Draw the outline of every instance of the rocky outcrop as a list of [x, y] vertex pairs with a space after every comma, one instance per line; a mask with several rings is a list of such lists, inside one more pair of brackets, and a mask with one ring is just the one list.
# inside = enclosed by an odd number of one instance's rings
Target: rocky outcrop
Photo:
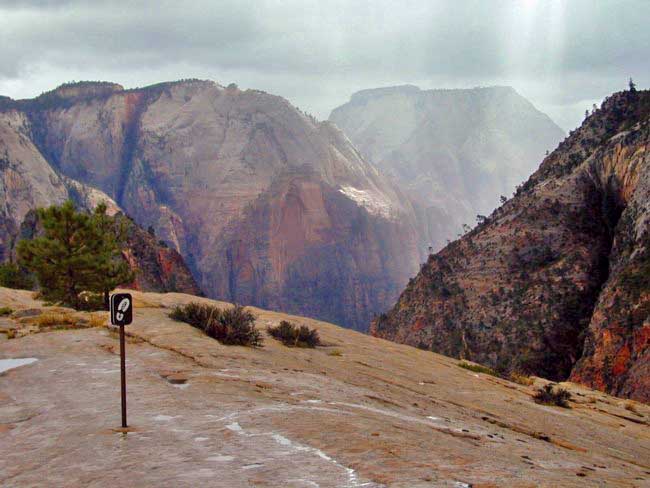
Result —
[[24, 113], [11, 110], [0, 113], [0, 261], [7, 260], [12, 245], [11, 239], [29, 211], [34, 208], [63, 203], [68, 197], [68, 190], [63, 180], [43, 157], [31, 140], [29, 121]]
[[[60, 204], [70, 198], [81, 208], [91, 210], [100, 202], [107, 203], [108, 215], [115, 215], [122, 210], [106, 193], [63, 175], [50, 164], [36, 146], [33, 139], [34, 129], [32, 122], [26, 111], [19, 110], [16, 102], [12, 101], [12, 106], [0, 111], [0, 263], [15, 256], [15, 245], [20, 238], [30, 238], [36, 233], [38, 225], [33, 209]], [[200, 290], [180, 255], [174, 250], [169, 248], [125, 217], [119, 216], [128, 229], [124, 253], [136, 273], [136, 279], [132, 285], [138, 289], [153, 291], [179, 291], [200, 295]], [[114, 85], [101, 85], [97, 88], [89, 87], [86, 92], [82, 90], [83, 86], [64, 86], [60, 91], [63, 100], [87, 97], [105, 96], [109, 92], [118, 88]], [[53, 94], [44, 95], [49, 101]]]
[[145, 230], [123, 214], [119, 214], [115, 217], [117, 225], [121, 225], [125, 233], [125, 240], [122, 247], [122, 254], [135, 274], [134, 282], [126, 286], [142, 291], [161, 292], [180, 292], [199, 296], [203, 294], [182, 257], [176, 250], [171, 248], [163, 241], [159, 241], [153, 233]]
[[535, 170], [545, 151], [552, 149], [564, 136], [563, 131], [511, 87], [497, 87], [445, 90], [421, 90], [414, 86], [398, 86], [359, 91], [348, 102], [332, 111], [330, 119], [343, 129], [365, 157], [405, 186], [417, 209], [421, 227], [436, 250], [443, 246], [447, 238], [455, 238], [464, 223], [472, 224], [478, 214], [486, 215], [498, 206], [500, 195], [508, 195]]
[[[121, 286], [143, 291], [162, 292], [180, 292], [200, 296], [202, 293], [180, 254], [175, 250], [170, 248], [163, 242], [158, 241], [153, 232], [144, 230], [118, 209], [117, 213], [113, 214], [113, 221], [116, 228], [123, 237], [120, 243], [123, 258], [129, 265], [134, 274], [134, 279], [132, 283], [125, 283]], [[26, 215], [18, 230], [11, 238], [13, 246], [10, 251], [12, 260], [17, 262], [16, 245], [21, 239], [30, 239], [42, 234], [43, 230], [36, 211], [30, 210]], [[115, 203], [102, 199], [111, 208], [115, 207]], [[90, 190], [82, 188], [86, 193], [94, 193]]]
[[485, 363], [500, 370], [533, 373], [553, 379], [571, 379], [620, 395], [650, 402], [650, 249], [649, 245], [650, 165], [647, 150], [650, 139], [650, 92], [626, 92], [613, 95], [543, 162], [538, 170], [511, 199], [468, 234], [431, 257], [416, 278], [411, 281], [393, 309], [373, 323], [372, 332], [378, 336]]
[[160, 238], [181, 253], [208, 296], [311, 315], [364, 329], [372, 316], [392, 303], [422, 257], [414, 209], [399, 191], [362, 158], [345, 136], [329, 122], [318, 122], [294, 108], [284, 99], [254, 90], [243, 91], [207, 81], [189, 80], [126, 91], [115, 85], [87, 83], [66, 86], [32, 100], [4, 102], [4, 111], [18, 114], [29, 122], [29, 139], [58, 173], [105, 192], [142, 227], [153, 227]]
[[[264, 342], [264, 348], [225, 346], [190, 325], [170, 319], [173, 307], [197, 301], [221, 308], [231, 305], [187, 295], [134, 292], [134, 324], [125, 329], [130, 340], [127, 346], [128, 435], [119, 427], [119, 339], [100, 325], [108, 323], [108, 314], [80, 312], [45, 305], [28, 292], [0, 288], [0, 302], [15, 312], [0, 319], [0, 335], [21, 339], [0, 340], [0, 424], [2, 428], [0, 484], [6, 487], [42, 486], [44, 480], [60, 479], [65, 486], [211, 486], [216, 488], [273, 487], [439, 488], [484, 487], [640, 487], [648, 485], [650, 405], [626, 401], [572, 383], [562, 384], [572, 395], [569, 409], [538, 405], [531, 398], [536, 389], [549, 382], [536, 378], [530, 387], [461, 368], [457, 360], [376, 339], [320, 321], [255, 308], [250, 310]], [[267, 332], [283, 320], [315, 329], [324, 343], [337, 347], [288, 348]], [[124, 444], [136, 462], [124, 463]]]

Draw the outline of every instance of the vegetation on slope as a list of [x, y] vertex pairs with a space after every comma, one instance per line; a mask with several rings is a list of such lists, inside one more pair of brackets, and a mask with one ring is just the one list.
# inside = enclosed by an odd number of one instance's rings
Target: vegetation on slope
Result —
[[119, 244], [120, 236], [112, 221], [106, 214], [106, 204], [99, 204], [92, 214], [77, 211], [71, 200], [61, 205], [37, 210], [44, 229], [44, 235], [20, 241], [18, 245], [18, 255], [20, 264], [33, 273], [38, 281], [41, 294], [46, 300], [59, 303], [79, 309], [88, 304], [96, 305], [96, 300], [86, 300], [83, 293], [97, 294], [102, 295], [105, 309], [108, 304], [108, 295], [117, 285], [131, 281], [134, 277], [127, 263], [122, 259]]
[[278, 326], [268, 328], [269, 334], [287, 346], [292, 347], [314, 348], [321, 344], [317, 329], [311, 329], [304, 325], [298, 326], [283, 319]]
[[188, 304], [175, 307], [169, 315], [174, 320], [181, 321], [201, 330], [211, 337], [226, 345], [261, 346], [263, 341], [260, 331], [256, 329], [255, 324], [256, 318], [247, 308], [237, 305], [231, 308], [223, 309], [210, 305], [193, 302]]

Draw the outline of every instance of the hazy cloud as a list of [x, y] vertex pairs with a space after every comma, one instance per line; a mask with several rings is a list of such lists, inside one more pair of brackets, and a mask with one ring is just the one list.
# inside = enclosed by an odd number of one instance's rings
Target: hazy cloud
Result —
[[639, 0], [554, 0], [344, 1], [266, 0], [250, 1], [160, 1], [0, 0], [0, 93], [14, 97], [30, 97], [70, 79], [107, 79], [131, 86], [187, 77], [210, 78], [224, 84], [234, 81], [241, 86], [262, 89], [285, 96], [300, 107], [323, 118], [355, 90], [385, 85], [411, 83], [426, 88], [510, 84], [567, 129], [578, 123], [586, 107], [624, 86], [628, 76], [633, 76], [642, 88], [650, 82], [649, 50], [650, 32], [645, 23], [650, 13], [650, 2]]

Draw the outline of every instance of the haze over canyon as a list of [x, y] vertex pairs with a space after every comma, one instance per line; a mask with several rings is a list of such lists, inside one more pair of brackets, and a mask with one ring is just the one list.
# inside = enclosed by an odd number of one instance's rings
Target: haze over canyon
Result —
[[[302, 113], [284, 99], [256, 90], [241, 91], [234, 85], [224, 87], [210, 81], [186, 80], [127, 91], [117, 84], [88, 82], [65, 85], [32, 100], [1, 100], [5, 158], [3, 195], [5, 228], [18, 229], [27, 209], [59, 202], [69, 194], [64, 179], [108, 196], [143, 228], [153, 228], [157, 237], [182, 255], [207, 296], [312, 316], [366, 331], [373, 316], [387, 309], [426, 256], [429, 245], [437, 248], [460, 231], [462, 225], [510, 191], [542, 152], [562, 135], [562, 131], [510, 88], [495, 88], [430, 93], [408, 88], [378, 90], [352, 96], [354, 110], [360, 110], [358, 100], [369, 99], [365, 112], [351, 113], [348, 105], [335, 110], [333, 116], [358, 142], [361, 152], [337, 126]], [[399, 131], [390, 125], [386, 113], [404, 121]], [[444, 119], [449, 106], [458, 106], [457, 117]], [[379, 96], [385, 92], [397, 94], [393, 99]], [[533, 132], [537, 138], [518, 138]]]

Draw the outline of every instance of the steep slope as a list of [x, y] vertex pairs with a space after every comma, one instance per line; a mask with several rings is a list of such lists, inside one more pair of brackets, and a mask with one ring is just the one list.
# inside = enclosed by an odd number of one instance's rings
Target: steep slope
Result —
[[469, 358], [506, 371], [521, 370], [554, 379], [572, 379], [617, 394], [650, 402], [650, 284], [648, 280], [650, 163], [647, 152], [649, 140], [650, 91], [618, 93], [611, 97], [553, 152], [514, 197], [468, 234], [431, 257], [416, 278], [411, 281], [393, 309], [372, 325], [374, 335], [431, 349], [452, 356]]
[[[100, 202], [107, 203], [109, 215], [115, 215], [122, 210], [108, 195], [94, 188], [62, 175], [52, 168], [31, 140], [32, 134], [31, 123], [24, 113], [14, 110], [0, 111], [0, 263], [15, 257], [15, 245], [20, 238], [31, 238], [39, 230], [34, 208], [60, 204], [69, 199], [74, 200], [80, 208], [92, 209]], [[158, 242], [155, 238], [124, 216], [115, 217], [126, 225], [127, 233], [124, 256], [136, 272], [135, 288], [151, 291], [180, 291], [200, 295], [200, 290], [180, 255], [174, 250]]]
[[421, 90], [414, 86], [399, 86], [360, 91], [352, 96], [348, 103], [333, 110], [330, 119], [346, 133], [366, 158], [406, 187], [420, 210], [421, 225], [428, 230], [430, 240], [437, 251], [447, 238], [456, 237], [463, 223], [472, 224], [477, 214], [486, 215], [498, 205], [500, 195], [508, 195], [533, 172], [546, 150], [552, 149], [564, 136], [563, 131], [512, 88], [502, 87], [444, 90]]
[[[201, 295], [202, 293], [180, 254], [175, 250], [170, 248], [163, 242], [159, 242], [153, 234], [141, 228], [130, 218], [120, 212], [113, 215], [114, 225], [119, 227], [124, 233], [124, 239], [121, 243], [122, 257], [128, 264], [135, 275], [132, 283], [126, 283], [122, 285], [138, 290], [157, 292], [180, 292]], [[17, 258], [15, 245], [22, 239], [30, 239], [40, 234], [42, 230], [37, 214], [32, 209], [25, 217], [17, 233], [12, 240], [14, 245], [11, 251], [13, 261]]]
[[[87, 328], [89, 315], [57, 311], [79, 325], [29, 334], [40, 313], [51, 312], [27, 292], [0, 288], [0, 302], [18, 311], [17, 318], [0, 318], [0, 333], [10, 329], [17, 338], [0, 342], [0, 358], [38, 358], [36, 362], [0, 373], [0, 427], [0, 485], [10, 487], [39, 485], [45, 477], [67, 486], [211, 486], [229, 488], [258, 486], [339, 488], [522, 487], [646, 486], [650, 478], [650, 406], [617, 399], [574, 384], [563, 384], [573, 395], [569, 410], [533, 403], [533, 389], [547, 382], [535, 378], [535, 386], [525, 386], [457, 367], [457, 360], [374, 338], [324, 322], [253, 308], [264, 342], [263, 348], [224, 346], [193, 328], [167, 317], [173, 306], [203, 299], [181, 294], [134, 293], [134, 323], [127, 327], [127, 372], [129, 433], [119, 431], [119, 341], [103, 327]], [[290, 348], [271, 338], [266, 329], [285, 319], [317, 329], [326, 346], [313, 349]], [[123, 463], [125, 451], [138, 463]], [[21, 310], [29, 307], [31, 318]]]
[[108, 193], [139, 225], [155, 228], [156, 234], [183, 255], [209, 296], [312, 315], [350, 326], [365, 327], [374, 313], [390, 305], [415, 269], [421, 256], [413, 208], [374, 168], [366, 163], [342, 133], [328, 122], [320, 123], [299, 112], [284, 99], [254, 90], [241, 91], [233, 86], [225, 88], [208, 81], [189, 80], [126, 91], [113, 84], [84, 83], [64, 86], [33, 100], [5, 102], [5, 108], [28, 114], [33, 142], [60, 173]]

